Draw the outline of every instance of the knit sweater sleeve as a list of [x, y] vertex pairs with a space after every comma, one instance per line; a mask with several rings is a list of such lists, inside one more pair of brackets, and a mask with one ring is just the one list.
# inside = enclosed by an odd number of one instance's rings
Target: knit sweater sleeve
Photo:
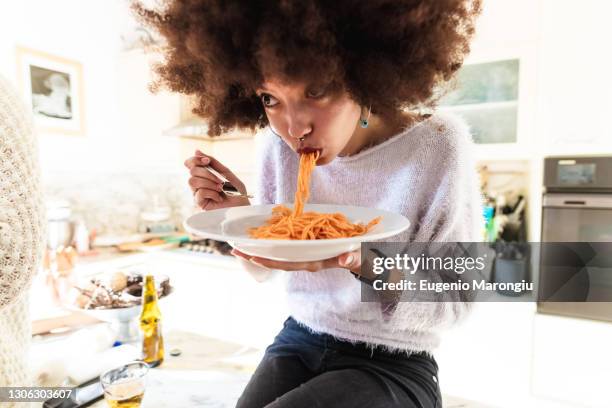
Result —
[[458, 117], [451, 115], [445, 115], [442, 120], [443, 124], [437, 129], [441, 132], [436, 135], [436, 143], [429, 148], [433, 153], [430, 161], [431, 173], [436, 175], [430, 179], [432, 185], [430, 189], [431, 193], [421, 205], [424, 210], [413, 235], [413, 240], [417, 242], [475, 242], [482, 241], [482, 229], [484, 225], [483, 210], [483, 198], [480, 188], [479, 178], [473, 153], [473, 144], [469, 129], [466, 123]]
[[[437, 140], [430, 151], [435, 151], [437, 169], [443, 169], [437, 172], [432, 168], [431, 172], [437, 175], [431, 179], [431, 193], [425, 202], [421, 203], [422, 211], [409, 242], [482, 242], [482, 231], [484, 224], [482, 213], [483, 198], [480, 190], [479, 179], [472, 153], [472, 141], [468, 127], [461, 119], [452, 117], [446, 119]], [[436, 330], [451, 326], [467, 315], [473, 304], [467, 298], [458, 298], [455, 292], [443, 292], [436, 295], [435, 301], [429, 302], [416, 301], [412, 302], [404, 297], [403, 301], [390, 307], [391, 321], [402, 327]], [[438, 276], [428, 273], [420, 272], [422, 278], [432, 281], [442, 281], [457, 280], [460, 276], [452, 273], [448, 276]]]
[[37, 147], [33, 132], [31, 117], [24, 107], [22, 102], [8, 82], [0, 76], [0, 256], [0, 309], [7, 307], [17, 300], [28, 288], [32, 278], [40, 265], [41, 253], [43, 247], [44, 219], [40, 183]]
[[278, 149], [276, 138], [270, 131], [266, 130], [256, 135], [256, 147], [255, 151], [256, 161], [255, 159], [256, 171], [254, 204], [274, 204], [276, 201], [276, 182], [277, 176], [276, 174], [277, 168], [275, 160], [278, 155], [277, 149]]

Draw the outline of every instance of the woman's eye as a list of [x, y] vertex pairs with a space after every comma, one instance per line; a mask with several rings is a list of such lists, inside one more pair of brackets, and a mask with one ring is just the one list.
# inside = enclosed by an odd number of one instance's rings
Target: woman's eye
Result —
[[265, 107], [272, 107], [279, 103], [278, 102], [274, 97], [268, 94], [261, 94], [260, 99], [261, 97], [262, 102]]
[[321, 89], [312, 89], [307, 91], [307, 97], [312, 98], [320, 98], [324, 96], [326, 92], [324, 88], [319, 88]]

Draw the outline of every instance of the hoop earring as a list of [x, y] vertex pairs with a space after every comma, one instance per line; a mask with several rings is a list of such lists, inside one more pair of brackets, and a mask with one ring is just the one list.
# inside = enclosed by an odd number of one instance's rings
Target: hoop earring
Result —
[[368, 113], [367, 118], [361, 118], [359, 119], [359, 123], [362, 128], [367, 128], [369, 124], [369, 120], [371, 113], [371, 104], [370, 107], [368, 109]]

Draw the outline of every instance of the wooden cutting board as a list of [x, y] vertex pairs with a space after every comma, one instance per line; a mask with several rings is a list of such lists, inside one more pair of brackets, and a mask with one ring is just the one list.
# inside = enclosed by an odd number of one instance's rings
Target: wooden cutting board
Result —
[[81, 312], [65, 310], [66, 311], [60, 312], [56, 315], [35, 320], [32, 321], [32, 335], [67, 331], [82, 326], [100, 323], [100, 320]]

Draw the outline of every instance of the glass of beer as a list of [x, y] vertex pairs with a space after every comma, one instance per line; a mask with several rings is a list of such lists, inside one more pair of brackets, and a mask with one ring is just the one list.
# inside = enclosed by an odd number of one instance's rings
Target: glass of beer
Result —
[[111, 408], [135, 408], [140, 407], [144, 395], [145, 387], [145, 378], [149, 368], [147, 363], [140, 361], [134, 361], [120, 367], [107, 371], [100, 376], [100, 380], [104, 391], [104, 396], [107, 403]]

